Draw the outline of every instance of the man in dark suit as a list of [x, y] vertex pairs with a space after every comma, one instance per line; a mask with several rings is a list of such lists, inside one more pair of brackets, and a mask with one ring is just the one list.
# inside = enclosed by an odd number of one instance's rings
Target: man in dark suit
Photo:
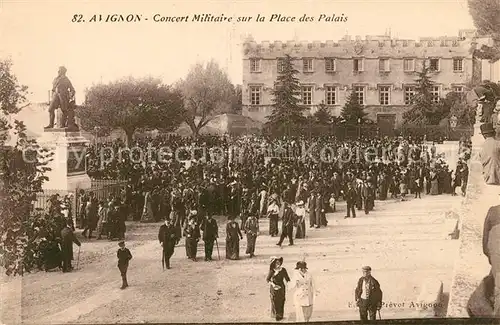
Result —
[[324, 199], [321, 193], [321, 190], [318, 189], [316, 193], [315, 202], [315, 224], [316, 224], [315, 228], [319, 228], [323, 225], [326, 226], [326, 224], [324, 223], [323, 216], [325, 212], [324, 207], [325, 209], [324, 203]]
[[170, 259], [174, 252], [176, 242], [177, 242], [176, 234], [176, 230], [173, 223], [173, 219], [167, 219], [164, 224], [160, 226], [158, 237], [159, 241], [163, 248], [162, 265], [169, 269], [170, 269]]
[[351, 182], [348, 182], [346, 191], [343, 196], [346, 201], [347, 205], [347, 215], [344, 217], [349, 219], [352, 211], [353, 218], [356, 218], [356, 214], [354, 206], [355, 206], [357, 195], [357, 193], [353, 186]]
[[70, 272], [73, 268], [71, 262], [73, 259], [73, 243], [80, 247], [81, 245], [80, 241], [76, 237], [71, 227], [72, 224], [71, 221], [67, 220], [66, 225], [61, 231], [61, 244], [62, 264], [63, 272]]
[[381, 309], [382, 303], [382, 293], [379, 282], [371, 276], [371, 267], [366, 266], [362, 268], [363, 275], [358, 281], [357, 286], [355, 290], [355, 297], [356, 303], [359, 308], [360, 317], [361, 321], [374, 320], [376, 319], [376, 312]]
[[211, 215], [207, 215], [202, 225], [203, 234], [203, 238], [205, 250], [205, 261], [212, 261], [212, 255], [214, 243], [218, 237], [218, 226], [216, 221]]
[[285, 238], [288, 237], [290, 246], [293, 245], [293, 231], [295, 219], [295, 215], [290, 206], [287, 202], [284, 202], [284, 210], [282, 222], [282, 231], [281, 236], [279, 242], [275, 245], [281, 246]]
[[363, 187], [363, 193], [362, 191], [363, 200], [363, 204], [365, 212], [365, 214], [369, 214], [369, 212], [373, 209], [375, 196], [375, 190], [371, 182], [366, 181]]

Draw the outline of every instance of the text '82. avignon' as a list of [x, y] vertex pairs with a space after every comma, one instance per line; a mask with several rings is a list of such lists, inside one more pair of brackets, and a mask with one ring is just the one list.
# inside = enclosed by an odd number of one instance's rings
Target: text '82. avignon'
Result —
[[274, 13], [268, 16], [264, 16], [260, 14], [256, 16], [241, 16], [237, 17], [227, 16], [223, 14], [215, 15], [207, 13], [199, 14], [175, 16], [171, 16], [159, 14], [155, 14], [149, 17], [141, 14], [136, 14], [130, 13], [128, 14], [93, 14], [86, 16], [82, 14], [74, 14], [71, 20], [74, 23], [134, 23], [151, 20], [154, 22], [180, 23], [185, 22], [212, 22], [216, 23], [225, 22], [231, 23], [236, 22], [279, 22], [284, 23], [307, 22], [346, 22], [348, 17], [343, 14], [339, 15], [333, 14], [321, 14], [315, 17], [304, 14], [301, 16], [290, 16]]

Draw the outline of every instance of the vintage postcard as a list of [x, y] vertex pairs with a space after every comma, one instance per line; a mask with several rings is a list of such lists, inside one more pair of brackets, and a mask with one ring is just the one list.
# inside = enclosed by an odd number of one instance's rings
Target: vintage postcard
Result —
[[0, 321], [4, 324], [151, 323], [238, 323], [381, 320], [395, 323], [407, 319], [417, 322], [439, 317], [445, 324], [461, 317], [487, 321], [500, 316], [500, 116], [500, 4], [499, 0], [297, 1], [92, 1], [0, 0], [0, 272]]

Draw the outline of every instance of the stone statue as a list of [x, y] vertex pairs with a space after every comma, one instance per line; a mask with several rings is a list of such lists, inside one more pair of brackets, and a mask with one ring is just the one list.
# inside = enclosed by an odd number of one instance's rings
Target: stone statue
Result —
[[58, 76], [53, 80], [52, 99], [49, 108], [49, 125], [44, 128], [49, 129], [54, 128], [55, 116], [55, 110], [60, 107], [62, 114], [62, 118], [60, 122], [59, 128], [65, 128], [73, 131], [77, 131], [78, 127], [75, 123], [74, 111], [76, 106], [75, 99], [75, 90], [72, 85], [66, 74], [67, 69], [65, 67], [61, 66], [58, 71]]

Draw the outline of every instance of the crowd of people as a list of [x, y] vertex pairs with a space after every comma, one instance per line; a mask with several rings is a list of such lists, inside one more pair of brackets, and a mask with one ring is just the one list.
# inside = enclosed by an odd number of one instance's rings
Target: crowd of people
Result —
[[[461, 158], [453, 174], [445, 160], [437, 154], [435, 144], [429, 145], [420, 139], [404, 138], [385, 138], [342, 141], [326, 136], [313, 138], [285, 137], [272, 140], [262, 136], [203, 136], [195, 139], [169, 135], [139, 139], [127, 146], [119, 141], [97, 144], [91, 147], [87, 154], [88, 175], [96, 179], [125, 179], [128, 185], [117, 195], [98, 201], [92, 193], [84, 193], [79, 196], [79, 224], [90, 237], [95, 230], [97, 238], [124, 239], [125, 220], [130, 219], [145, 222], [153, 222], [170, 219], [175, 229], [176, 244], [184, 235], [199, 240], [202, 235], [193, 225], [203, 230], [204, 216], [225, 215], [232, 220], [239, 219], [238, 227], [229, 227], [231, 242], [238, 242], [242, 237], [240, 232], [256, 234], [255, 220], [246, 221], [253, 215], [257, 220], [263, 217], [269, 218], [269, 236], [279, 236], [278, 219], [282, 217], [288, 227], [296, 227], [296, 235], [290, 236], [290, 245], [297, 238], [305, 238], [307, 218], [311, 227], [323, 227], [328, 224], [324, 213], [336, 211], [336, 203], [345, 199], [348, 208], [345, 217], [356, 217], [356, 210], [367, 214], [374, 209], [375, 200], [398, 199], [405, 201], [410, 194], [420, 198], [422, 192], [431, 195], [448, 194], [455, 195], [456, 187], [461, 187], [461, 194], [465, 195], [468, 171], [466, 164]], [[293, 212], [293, 216], [286, 216], [287, 209]], [[227, 254], [238, 259], [239, 254]], [[161, 158], [159, 152], [169, 153]]]
[[[236, 137], [202, 137], [195, 139], [167, 136], [153, 139], [141, 139], [127, 146], [120, 142], [93, 145], [87, 153], [87, 163], [90, 176], [95, 179], [124, 179], [128, 184], [118, 193], [103, 198], [92, 191], [80, 191], [77, 196], [77, 209], [74, 214], [84, 237], [121, 241], [117, 255], [122, 279], [122, 289], [128, 287], [127, 270], [131, 254], [124, 246], [125, 221], [130, 219], [145, 222], [164, 221], [158, 231], [158, 240], [162, 247], [162, 263], [164, 268], [171, 269], [171, 256], [183, 237], [186, 257], [196, 262], [199, 240], [204, 242], [205, 261], [211, 261], [220, 228], [214, 216], [227, 216], [229, 221], [225, 225], [225, 259], [240, 260], [240, 241], [246, 236], [247, 243], [245, 253], [251, 258], [255, 256], [256, 241], [261, 232], [259, 221], [264, 218], [269, 220], [268, 236], [277, 238], [276, 245], [281, 246], [287, 238], [288, 246], [306, 238], [307, 228], [319, 228], [328, 226], [327, 212], [339, 213], [338, 201], [345, 201], [347, 208], [344, 218], [356, 218], [361, 211], [368, 215], [375, 207], [376, 200], [396, 199], [404, 202], [409, 194], [420, 199], [422, 193], [429, 195], [456, 194], [456, 187], [460, 187], [462, 196], [466, 193], [468, 173], [465, 154], [461, 156], [453, 174], [442, 155], [436, 152], [435, 143], [429, 145], [420, 139], [404, 138], [387, 138], [340, 141], [330, 137], [306, 138], [283, 138], [272, 141], [263, 137], [252, 136]], [[273, 317], [280, 321], [283, 317], [284, 282], [292, 282], [292, 287], [314, 288], [305, 261], [298, 262], [292, 281], [282, 266], [283, 261], [275, 257], [271, 264], [267, 281], [272, 284], [270, 288]], [[74, 225], [68, 198], [64, 198], [61, 211], [57, 212], [63, 222], [60, 266], [66, 273], [72, 270], [69, 246], [81, 244], [73, 233]], [[363, 294], [365, 277], [358, 284], [356, 295], [362, 319], [372, 318], [379, 305], [368, 306]], [[301, 320], [309, 321], [313, 298], [302, 298], [310, 304], [297, 302], [296, 307]], [[171, 153], [166, 160], [160, 160], [157, 153], [167, 146]], [[467, 142], [461, 145], [461, 153], [466, 152]]]
[[[468, 173], [467, 164], [460, 158], [453, 177], [445, 160], [437, 154], [435, 144], [429, 145], [420, 139], [404, 138], [386, 138], [339, 141], [332, 137], [303, 138], [291, 137], [271, 140], [262, 136], [203, 136], [196, 139], [173, 136], [161, 136], [154, 138], [142, 138], [127, 146], [119, 141], [97, 144], [89, 148], [87, 155], [88, 174], [95, 179], [122, 179], [128, 183], [119, 193], [98, 198], [95, 192], [81, 190], [77, 197], [76, 221], [84, 237], [113, 240], [124, 240], [126, 230], [125, 221], [130, 219], [145, 222], [165, 221], [163, 233], [158, 236], [164, 246], [166, 267], [170, 268], [170, 257], [175, 246], [185, 237], [186, 254], [189, 259], [196, 260], [197, 244], [201, 238], [205, 243], [205, 260], [211, 260], [214, 244], [218, 236], [219, 227], [213, 216], [227, 216], [229, 220], [226, 226], [226, 259], [240, 259], [239, 244], [245, 233], [247, 240], [247, 254], [251, 257], [255, 256], [256, 239], [260, 234], [259, 219], [269, 218], [268, 236], [279, 237], [276, 244], [281, 246], [286, 238], [291, 246], [295, 240], [306, 238], [307, 222], [310, 228], [319, 228], [327, 226], [326, 212], [337, 212], [337, 203], [342, 200], [346, 201], [347, 207], [345, 218], [354, 218], [361, 212], [368, 214], [374, 209], [376, 200], [398, 199], [404, 202], [409, 194], [419, 199], [422, 193], [430, 195], [448, 194], [455, 195], [457, 186], [465, 196]], [[62, 210], [62, 215], [74, 214], [67, 204]], [[162, 148], [168, 148], [167, 158], [159, 159]], [[281, 218], [281, 235], [277, 224]]]

